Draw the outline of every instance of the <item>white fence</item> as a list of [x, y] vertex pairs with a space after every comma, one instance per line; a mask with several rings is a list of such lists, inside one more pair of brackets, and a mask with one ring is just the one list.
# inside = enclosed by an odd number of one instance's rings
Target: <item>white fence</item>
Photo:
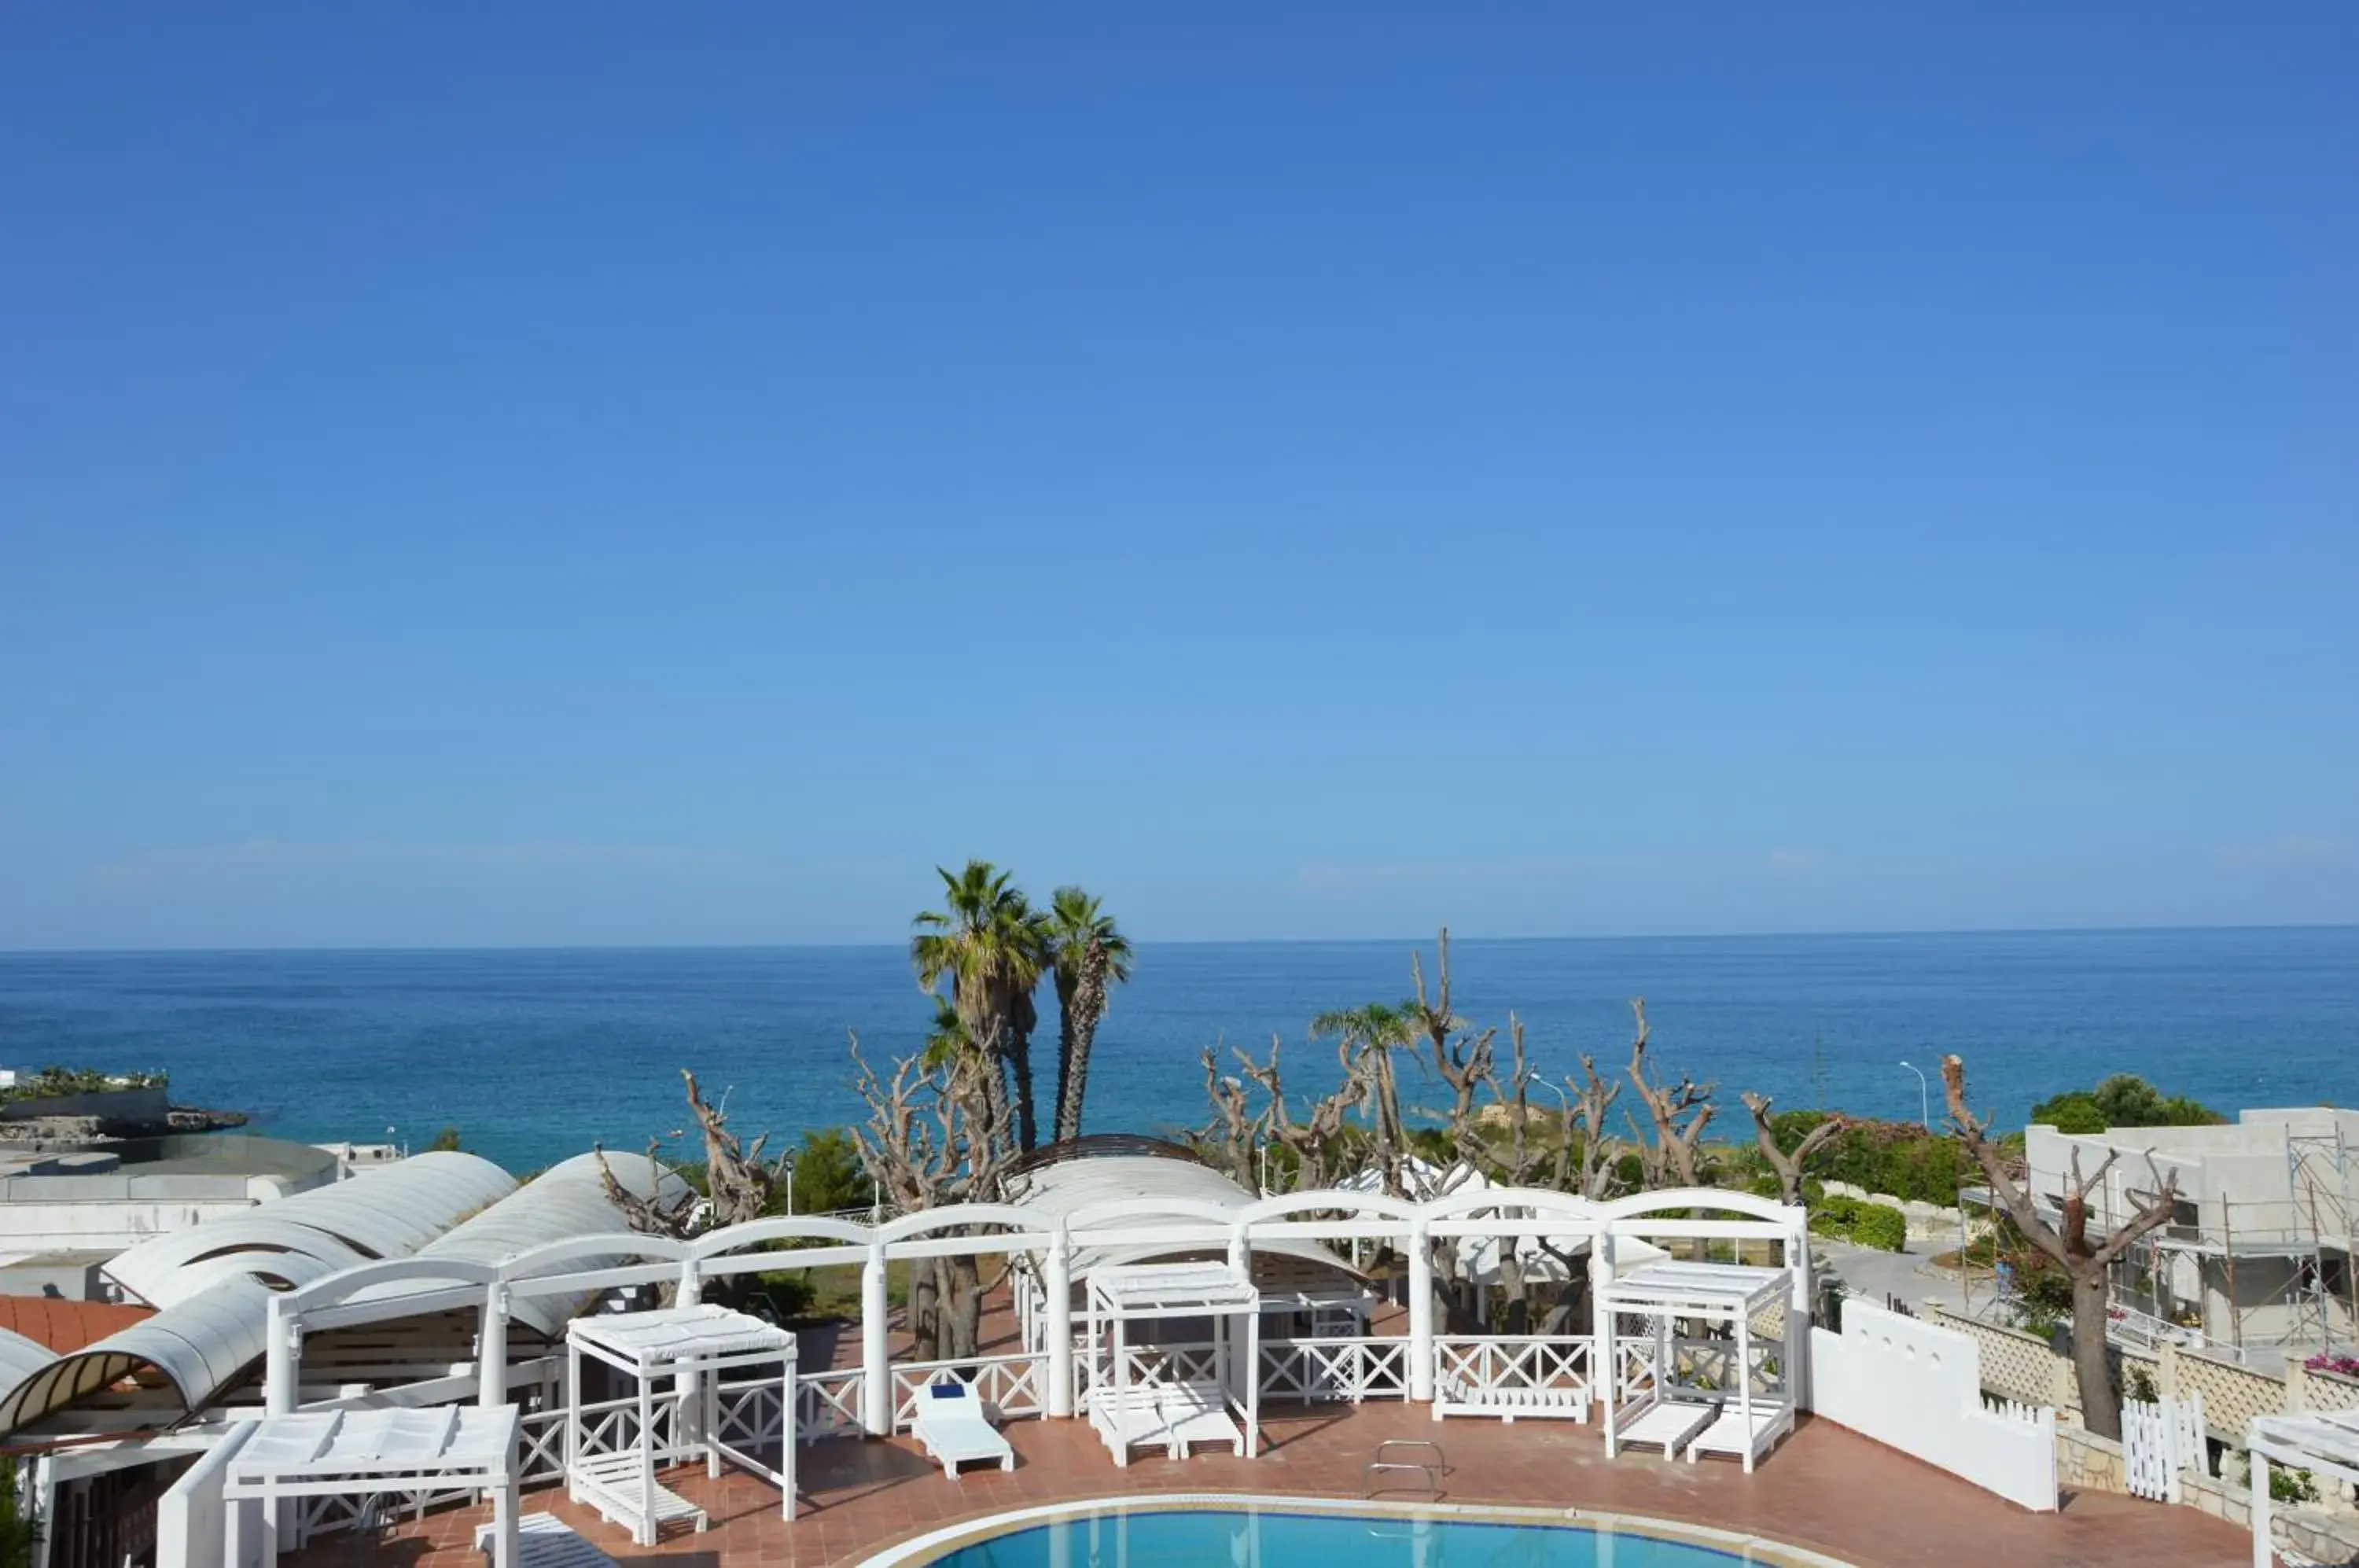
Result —
[[2036, 1511], [2054, 1511], [2058, 1506], [2055, 1432], [2052, 1412], [2039, 1412], [2031, 1421], [1991, 1412], [1983, 1406], [1977, 1349], [1972, 1337], [1853, 1299], [1842, 1303], [1843, 1333], [1811, 1330], [1811, 1408], [1819, 1414]]
[[2201, 1398], [2199, 1392], [2185, 1402], [2167, 1399], [2155, 1403], [2125, 1399], [2121, 1408], [2125, 1484], [2132, 1495], [2177, 1504], [2181, 1501], [2180, 1475], [2189, 1468], [2203, 1474], [2208, 1468]]
[[1261, 1347], [1260, 1395], [1264, 1400], [1362, 1403], [1368, 1399], [1407, 1399], [1408, 1391], [1408, 1347], [1406, 1339], [1376, 1337], [1336, 1337], [1265, 1343]]
[[895, 1432], [907, 1431], [913, 1425], [919, 1399], [927, 1387], [951, 1380], [973, 1388], [980, 1402], [995, 1410], [1001, 1420], [1044, 1415], [1048, 1378], [1047, 1356], [1035, 1353], [968, 1358], [964, 1360], [895, 1364], [892, 1368]]

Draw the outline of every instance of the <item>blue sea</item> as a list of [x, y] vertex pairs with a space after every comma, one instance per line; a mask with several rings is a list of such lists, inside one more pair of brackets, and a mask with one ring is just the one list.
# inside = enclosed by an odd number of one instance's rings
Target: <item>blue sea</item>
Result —
[[[521, 1171], [603, 1143], [632, 1149], [686, 1122], [677, 1070], [692, 1067], [740, 1130], [788, 1136], [852, 1119], [847, 1030], [875, 1062], [918, 1049], [930, 1016], [898, 947], [766, 949], [0, 954], [0, 1065], [71, 1064], [169, 1072], [176, 1102], [253, 1112], [259, 1130], [293, 1138], [424, 1141], [453, 1126], [469, 1147]], [[2038, 1097], [2128, 1071], [2220, 1107], [2359, 1101], [2359, 928], [1462, 942], [1453, 946], [1457, 1009], [1484, 1023], [1521, 1016], [1536, 1063], [1560, 1077], [1586, 1051], [1617, 1073], [1628, 1056], [1630, 997], [1646, 996], [1658, 1060], [1719, 1083], [1732, 1133], [1745, 1127], [1735, 1093], [1754, 1088], [1788, 1107], [1821, 1105], [1897, 1118], [1919, 1114], [1919, 1083], [1904, 1059], [1931, 1073], [1945, 1051], [1964, 1056], [1977, 1105], [2016, 1123]], [[1207, 1044], [1285, 1045], [1290, 1087], [1328, 1083], [1332, 1052], [1306, 1041], [1307, 1020], [1321, 1010], [1406, 995], [1410, 942], [1144, 945], [1100, 1033], [1087, 1130], [1163, 1130], [1205, 1119], [1199, 1051]], [[1045, 1105], [1053, 1072], [1054, 1003], [1044, 990], [1037, 1055]]]

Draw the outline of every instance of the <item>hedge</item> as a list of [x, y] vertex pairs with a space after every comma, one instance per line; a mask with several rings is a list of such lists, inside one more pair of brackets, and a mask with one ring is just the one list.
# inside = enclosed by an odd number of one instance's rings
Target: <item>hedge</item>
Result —
[[1893, 1252], [1904, 1251], [1907, 1238], [1905, 1216], [1899, 1209], [1847, 1196], [1826, 1196], [1812, 1213], [1810, 1224], [1814, 1232], [1850, 1240], [1859, 1245]]

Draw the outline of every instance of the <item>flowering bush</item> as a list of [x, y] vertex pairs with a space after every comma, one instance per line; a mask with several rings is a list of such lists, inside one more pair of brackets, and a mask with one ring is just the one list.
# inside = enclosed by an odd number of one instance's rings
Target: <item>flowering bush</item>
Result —
[[2349, 1377], [2359, 1378], [2359, 1356], [2329, 1353], [2322, 1353], [2308, 1358], [2304, 1364], [2307, 1370], [2332, 1373]]

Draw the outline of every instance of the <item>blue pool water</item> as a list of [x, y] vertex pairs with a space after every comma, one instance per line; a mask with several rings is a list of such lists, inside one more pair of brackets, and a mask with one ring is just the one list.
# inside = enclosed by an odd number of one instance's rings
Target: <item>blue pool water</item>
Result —
[[1397, 1517], [1299, 1513], [1242, 1508], [1176, 1510], [1114, 1509], [1016, 1530], [935, 1558], [936, 1568], [1727, 1568], [1745, 1560], [1711, 1548], [1609, 1530]]

